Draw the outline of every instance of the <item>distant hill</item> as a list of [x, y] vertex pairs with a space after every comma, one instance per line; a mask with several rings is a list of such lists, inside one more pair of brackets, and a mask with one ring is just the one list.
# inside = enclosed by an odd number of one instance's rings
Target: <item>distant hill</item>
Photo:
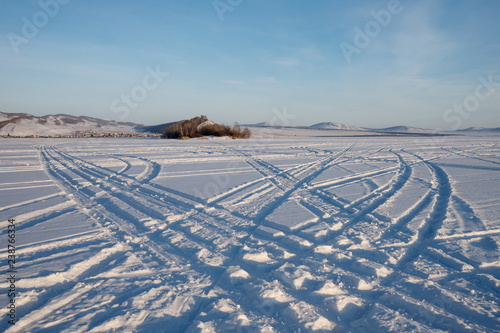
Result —
[[[307, 130], [319, 132], [324, 131], [325, 135], [340, 135], [340, 134], [348, 136], [355, 135], [365, 136], [366, 135], [376, 135], [380, 134], [389, 135], [443, 135], [444, 133], [437, 132], [436, 130], [405, 126], [396, 126], [380, 129], [355, 126], [332, 122], [323, 122], [308, 126], [285, 127], [290, 129]], [[265, 128], [266, 127], [272, 127], [270, 124], [262, 122], [252, 125], [246, 125], [248, 126]], [[336, 134], [332, 133], [336, 131]]]
[[339, 123], [327, 122], [321, 122], [323, 123], [318, 123], [311, 126], [309, 127], [311, 128], [318, 129], [339, 130], [345, 130], [362, 131], [367, 129], [365, 128], [355, 126], [347, 125]]
[[457, 132], [483, 132], [481, 133], [489, 132], [496, 133], [500, 132], [500, 127], [494, 128], [475, 127], [469, 127], [469, 128], [457, 130]]
[[100, 136], [127, 135], [133, 135], [139, 132], [138, 128], [144, 127], [143, 125], [127, 122], [118, 122], [111, 120], [106, 120], [84, 116], [74, 116], [65, 114], [61, 114], [41, 116], [36, 116], [24, 113], [6, 113], [0, 112], [0, 136], [15, 136], [19, 137], [32, 136], [44, 136], [48, 137], [69, 136]]
[[2, 122], [10, 120], [13, 118], [18, 117], [26, 117], [31, 116], [31, 115], [24, 113], [8, 113], [0, 112], [0, 122]]
[[170, 126], [177, 123], [181, 122], [182, 121], [177, 121], [175, 122], [165, 123], [157, 125], [146, 126], [140, 125], [142, 126], [137, 127], [137, 130], [141, 132], [146, 132], [153, 133], [162, 134], [165, 129]]
[[[258, 122], [260, 123], [252, 124], [243, 124], [240, 126], [259, 127], [272, 127], [274, 126], [267, 122]], [[281, 127], [283, 126], [279, 126], [277, 127]]]
[[[31, 136], [44, 137], [82, 137], [127, 136], [148, 136], [160, 134], [169, 126], [180, 123], [180, 121], [151, 125], [145, 125], [128, 122], [119, 122], [112, 120], [106, 120], [84, 116], [76, 116], [64, 114], [37, 116], [25, 113], [10, 113], [0, 112], [0, 136], [23, 137]], [[345, 131], [344, 135], [376, 135], [380, 134], [389, 135], [442, 135], [434, 130], [407, 126], [396, 126], [379, 129], [366, 128], [331, 122], [323, 122], [308, 126], [286, 127], [273, 125], [267, 122], [262, 122], [250, 125], [241, 125], [255, 128], [261, 131], [268, 131], [278, 128], [288, 129], [287, 133], [291, 133], [295, 130], [308, 131], [316, 131], [316, 137], [328, 133], [336, 136]], [[477, 133], [500, 133], [500, 128], [471, 127], [455, 131], [456, 134]]]
[[426, 129], [414, 127], [402, 126], [395, 126], [393, 127], [386, 128], [380, 129], [375, 129], [373, 130], [377, 132], [390, 133], [395, 133], [414, 134], [436, 134], [436, 131], [431, 129]]

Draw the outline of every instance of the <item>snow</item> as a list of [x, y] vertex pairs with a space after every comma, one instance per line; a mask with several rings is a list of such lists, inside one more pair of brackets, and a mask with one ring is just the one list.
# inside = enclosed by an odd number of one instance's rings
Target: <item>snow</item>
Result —
[[129, 123], [123, 123], [112, 121], [108, 121], [95, 118], [85, 117], [77, 117], [69, 115], [51, 115], [40, 117], [27, 114], [8, 114], [0, 112], [0, 121], [13, 120], [0, 128], [0, 136], [28, 137], [29, 136], [54, 137], [65, 136], [72, 136], [84, 132], [99, 134], [111, 133], [112, 134], [122, 133], [133, 134], [137, 133], [136, 127], [140, 125]]
[[380, 132], [374, 132], [363, 129], [356, 129], [355, 127], [347, 128], [340, 128], [340, 129], [328, 127], [316, 128], [318, 127], [297, 127], [299, 128], [287, 127], [255, 126], [248, 126], [252, 133], [252, 138], [263, 138], [302, 137], [354, 137], [363, 136], [367, 137], [376, 136], [386, 136], [387, 134]]
[[400, 133], [406, 133], [425, 134], [433, 134], [438, 133], [438, 131], [431, 129], [427, 129], [414, 127], [404, 126], [395, 126], [391, 127], [382, 129], [377, 129], [375, 130], [379, 132]]
[[500, 132], [500, 128], [493, 128], [475, 127], [469, 127], [469, 128], [458, 130], [458, 132], [496, 132], [496, 133]]
[[327, 122], [321, 122], [323, 123], [319, 123], [309, 126], [312, 128], [320, 129], [339, 130], [350, 130], [361, 131], [366, 130], [363, 128], [339, 123]]
[[272, 261], [267, 252], [262, 252], [258, 253], [248, 253], [243, 256], [243, 260], [254, 261], [252, 262], [262, 263], [266, 263]]
[[213, 121], [208, 120], [206, 121], [205, 121], [198, 125], [197, 130], [198, 131], [199, 131], [203, 128], [207, 126], [211, 126], [215, 124]]
[[318, 290], [317, 289], [316, 293], [324, 295], [339, 295], [347, 293], [341, 288], [342, 287], [336, 285], [331, 281], [326, 281], [322, 287]]
[[[91, 139], [4, 139], [0, 141], [0, 228], [7, 231], [8, 219], [16, 219], [16, 302], [17, 324], [12, 327], [2, 315], [1, 332], [240, 332], [500, 332], [500, 159], [499, 136], [437, 137], [311, 137], [298, 130], [282, 128], [283, 137], [263, 136], [248, 140], [221, 140]], [[0, 293], [0, 303], [6, 314], [7, 292]], [[8, 276], [5, 251], [1, 275]], [[4, 292], [10, 286], [4, 277], [0, 287]], [[269, 134], [278, 129], [261, 128]]]

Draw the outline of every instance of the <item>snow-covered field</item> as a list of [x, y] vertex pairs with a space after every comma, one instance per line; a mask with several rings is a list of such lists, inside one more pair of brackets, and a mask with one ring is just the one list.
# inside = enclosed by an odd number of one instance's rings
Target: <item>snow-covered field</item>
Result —
[[199, 140], [179, 141], [144, 139], [47, 140], [17, 139], [0, 141], [0, 226], [2, 230], [1, 305], [5, 314], [8, 310], [7, 235], [8, 219], [16, 219], [16, 326], [11, 326], [6, 315], [1, 316], [0, 331], [15, 332], [440, 332], [500, 332], [500, 137], [452, 137], [430, 138], [375, 137], [371, 138], [298, 138], [235, 140]]

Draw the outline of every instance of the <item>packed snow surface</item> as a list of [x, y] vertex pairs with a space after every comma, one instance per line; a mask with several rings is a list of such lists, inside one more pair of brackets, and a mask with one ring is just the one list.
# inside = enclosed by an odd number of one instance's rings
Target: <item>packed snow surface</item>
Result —
[[0, 142], [0, 211], [4, 250], [0, 304], [7, 314], [7, 219], [16, 219], [16, 326], [10, 326], [5, 315], [1, 316], [0, 331], [13, 332], [500, 332], [500, 137], [424, 137], [420, 138], [374, 137], [370, 138], [269, 138], [238, 140], [71, 139], [5, 139]]

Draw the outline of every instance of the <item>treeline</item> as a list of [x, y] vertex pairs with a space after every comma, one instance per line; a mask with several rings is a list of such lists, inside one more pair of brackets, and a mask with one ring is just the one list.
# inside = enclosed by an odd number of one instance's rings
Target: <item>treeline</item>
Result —
[[189, 120], [185, 120], [181, 122], [171, 125], [164, 130], [162, 136], [164, 138], [175, 139], [194, 138], [206, 136], [215, 136], [219, 137], [224, 136], [228, 136], [234, 139], [245, 139], [251, 137], [251, 131], [247, 128], [242, 128], [236, 124], [230, 127], [230, 126], [210, 122], [206, 116], [199, 116]]

